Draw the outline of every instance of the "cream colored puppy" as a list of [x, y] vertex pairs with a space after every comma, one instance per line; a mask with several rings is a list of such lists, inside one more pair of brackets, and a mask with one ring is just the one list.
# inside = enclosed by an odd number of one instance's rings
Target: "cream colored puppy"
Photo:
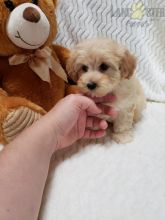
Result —
[[82, 92], [88, 94], [92, 96], [100, 97], [104, 96], [109, 93], [116, 94], [117, 100], [114, 104], [107, 103], [105, 104], [113, 106], [117, 109], [118, 113], [117, 118], [113, 119], [108, 116], [104, 115], [100, 116], [113, 124], [111, 136], [112, 136], [112, 139], [119, 143], [125, 143], [129, 142], [133, 140], [133, 123], [138, 121], [141, 117], [141, 114], [146, 104], [146, 100], [141, 86], [139, 82], [135, 77], [134, 73], [136, 66], [136, 60], [134, 56], [124, 47], [113, 41], [109, 39], [91, 39], [80, 43], [71, 50], [71, 53], [67, 63], [67, 71], [71, 78], [75, 81]]

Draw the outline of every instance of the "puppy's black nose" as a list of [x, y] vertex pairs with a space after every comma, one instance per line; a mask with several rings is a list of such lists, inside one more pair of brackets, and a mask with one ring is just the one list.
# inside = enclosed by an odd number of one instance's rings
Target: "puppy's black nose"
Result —
[[23, 14], [23, 18], [28, 21], [34, 23], [38, 23], [40, 19], [40, 13], [37, 11], [38, 10], [32, 7], [28, 7], [24, 10]]
[[90, 82], [87, 84], [87, 88], [91, 90], [92, 90], [96, 89], [97, 85], [95, 82]]

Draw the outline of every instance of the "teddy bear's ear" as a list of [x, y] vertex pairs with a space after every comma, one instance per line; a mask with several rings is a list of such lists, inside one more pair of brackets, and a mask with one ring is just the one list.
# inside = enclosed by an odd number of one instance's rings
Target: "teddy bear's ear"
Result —
[[136, 60], [135, 56], [131, 54], [128, 50], [126, 50], [123, 57], [121, 61], [120, 68], [122, 78], [124, 78], [129, 79], [134, 73], [136, 66]]

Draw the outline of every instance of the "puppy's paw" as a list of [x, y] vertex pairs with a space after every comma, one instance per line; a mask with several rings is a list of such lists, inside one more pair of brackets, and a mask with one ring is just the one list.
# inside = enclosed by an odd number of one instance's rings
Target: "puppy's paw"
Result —
[[120, 144], [124, 144], [132, 142], [134, 138], [133, 131], [125, 131], [127, 132], [119, 133], [112, 133], [111, 136], [112, 140], [114, 140], [116, 142]]
[[41, 117], [41, 114], [30, 109], [30, 108], [25, 107], [21, 107], [17, 109], [14, 109], [9, 113], [4, 121], [3, 126], [2, 124], [3, 132], [4, 136], [7, 142], [9, 142], [13, 140], [20, 132], [31, 125]]

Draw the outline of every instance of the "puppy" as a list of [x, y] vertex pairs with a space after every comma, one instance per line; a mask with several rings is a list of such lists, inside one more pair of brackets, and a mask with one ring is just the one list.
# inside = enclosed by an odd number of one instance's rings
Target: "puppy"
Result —
[[68, 73], [72, 80], [76, 82], [81, 92], [92, 96], [99, 97], [105, 96], [109, 93], [113, 93], [117, 98], [116, 103], [104, 103], [107, 105], [114, 106], [118, 112], [118, 116], [114, 119], [106, 115], [100, 115], [101, 118], [105, 119], [109, 122], [112, 122], [112, 130], [111, 135], [112, 139], [118, 143], [125, 143], [133, 141], [133, 123], [139, 121], [141, 117], [143, 109], [145, 108], [146, 102], [143, 90], [139, 82], [135, 77], [136, 60], [134, 56], [123, 46], [109, 39], [91, 39], [80, 43], [71, 50], [70, 56], [67, 62], [67, 69]]

